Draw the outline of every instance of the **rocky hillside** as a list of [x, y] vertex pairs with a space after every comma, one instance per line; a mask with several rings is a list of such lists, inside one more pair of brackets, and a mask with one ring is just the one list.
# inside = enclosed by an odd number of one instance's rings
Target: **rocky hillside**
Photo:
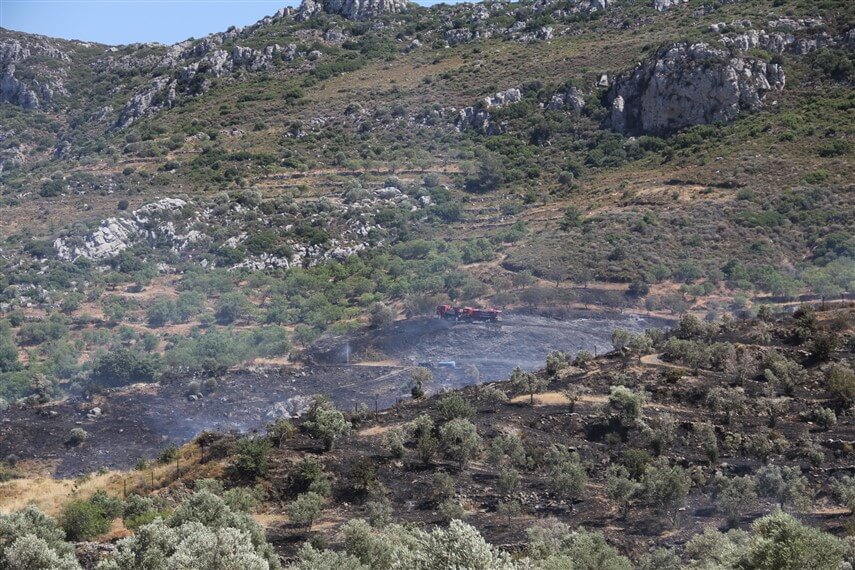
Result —
[[[0, 31], [0, 451], [0, 569], [62, 568], [348, 569], [765, 568], [840, 570], [855, 565], [850, 516], [855, 506], [852, 468], [853, 332], [851, 299], [855, 285], [855, 113], [855, 15], [848, 0], [528, 0], [422, 6], [398, 0], [306, 0], [254, 24], [176, 43], [110, 46]], [[405, 345], [452, 324], [416, 318], [447, 302], [574, 318], [570, 333], [530, 316], [500, 337], [487, 324], [469, 330], [479, 358], [511, 368], [537, 349], [532, 339], [574, 338], [569, 353], [553, 353], [539, 373], [516, 370], [508, 382], [482, 385], [478, 365], [445, 361], [474, 349], [454, 334], [424, 355]], [[581, 348], [614, 318], [631, 323], [611, 336], [614, 352], [595, 358]], [[266, 432], [194, 434], [212, 426], [257, 426], [262, 416], [272, 421]], [[315, 366], [310, 359], [343, 347], [347, 365]], [[49, 477], [64, 460], [69, 473], [93, 472], [72, 481]], [[664, 318], [680, 324], [670, 332], [638, 330]], [[337, 393], [344, 412], [317, 392]], [[95, 470], [139, 462], [135, 471]], [[164, 447], [164, 435], [190, 444]], [[113, 433], [120, 450], [106, 459]]]
[[[283, 9], [253, 25], [167, 46], [155, 44], [108, 46], [0, 30], [0, 347], [0, 397], [42, 399], [90, 390], [101, 360], [121, 346], [146, 379], [166, 372], [215, 371], [257, 358], [282, 359], [321, 336], [429, 312], [440, 302], [582, 309], [609, 307], [672, 317], [689, 312], [712, 319], [727, 313], [751, 315], [764, 303], [786, 303], [800, 295], [844, 299], [855, 281], [852, 174], [853, 20], [847, 2], [786, 0], [643, 2], [593, 0], [500, 2], [423, 7], [394, 0], [330, 1]], [[202, 345], [238, 336], [244, 340], [209, 359]]]
[[[107, 46], [0, 30], [0, 266], [0, 336], [9, 353], [0, 366], [0, 394], [7, 399], [84, 390], [101, 355], [122, 345], [158, 373], [197, 369], [201, 362], [178, 365], [169, 353], [204, 332], [223, 334], [229, 326], [254, 331], [256, 343], [224, 359], [230, 365], [253, 357], [282, 358], [326, 332], [341, 333], [402, 314], [420, 315], [446, 299], [505, 307], [624, 308], [672, 317], [689, 311], [712, 318], [727, 313], [752, 313], [763, 302], [784, 302], [802, 295], [834, 298], [853, 290], [852, 95], [854, 34], [845, 1], [814, 4], [783, 0], [661, 2], [547, 1], [419, 6], [393, 0], [303, 2], [249, 26], [177, 43]], [[260, 340], [287, 337], [273, 345]]]

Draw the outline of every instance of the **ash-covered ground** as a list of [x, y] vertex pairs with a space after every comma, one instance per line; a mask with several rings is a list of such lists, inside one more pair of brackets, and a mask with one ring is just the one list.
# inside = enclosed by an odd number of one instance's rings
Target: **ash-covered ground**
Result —
[[[611, 333], [617, 327], [639, 332], [646, 328], [668, 326], [665, 321], [626, 315], [589, 315], [559, 320], [538, 316], [510, 314], [497, 324], [464, 324], [424, 318], [402, 321], [376, 331], [347, 338], [327, 340], [314, 355], [315, 365], [237, 371], [220, 378], [215, 391], [199, 398], [188, 398], [188, 378], [172, 378], [153, 385], [139, 385], [109, 392], [90, 399], [76, 398], [32, 408], [6, 410], [0, 420], [0, 457], [14, 455], [20, 459], [50, 462], [57, 476], [70, 476], [96, 470], [101, 467], [127, 468], [170, 444], [182, 444], [205, 430], [250, 430], [260, 428], [277, 417], [302, 411], [314, 395], [327, 393], [339, 407], [350, 410], [362, 403], [371, 409], [388, 407], [409, 396], [411, 369], [419, 364], [433, 369], [434, 381], [426, 388], [429, 393], [452, 387], [506, 378], [517, 365], [527, 370], [542, 367], [548, 354], [559, 349], [573, 354], [583, 349], [600, 353], [609, 350]], [[90, 434], [85, 444], [73, 449], [64, 445], [71, 428], [82, 427]], [[376, 355], [397, 365], [350, 364], [367, 354]], [[92, 414], [97, 406], [101, 414]]]
[[587, 315], [562, 320], [533, 315], [507, 314], [497, 324], [477, 324], [457, 323], [436, 319], [414, 319], [400, 322], [369, 337], [369, 342], [383, 353], [408, 364], [426, 364], [435, 369], [441, 362], [454, 362], [455, 369], [478, 370], [479, 381], [493, 381], [506, 379], [517, 365], [527, 371], [543, 367], [548, 353], [559, 350], [574, 355], [582, 349], [598, 355], [611, 350], [611, 334], [617, 327], [640, 333], [647, 328], [668, 326], [665, 321], [618, 314]]

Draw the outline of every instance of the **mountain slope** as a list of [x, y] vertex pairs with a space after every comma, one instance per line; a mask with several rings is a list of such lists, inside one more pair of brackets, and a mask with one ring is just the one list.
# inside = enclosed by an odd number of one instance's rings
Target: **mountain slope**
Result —
[[[751, 2], [728, 3], [530, 2], [421, 7], [393, 2], [303, 4], [248, 26], [172, 45], [103, 46], [2, 31], [2, 264], [3, 311], [20, 354], [3, 371], [8, 398], [37, 393], [38, 373], [64, 388], [85, 389], [103, 348], [122, 343], [141, 359], [154, 358], [157, 370], [188, 371], [203, 366], [174, 352], [183, 338], [236, 326], [307, 345], [324, 331], [352, 330], [383, 303], [408, 314], [424, 313], [444, 299], [501, 305], [600, 305], [668, 314], [750, 312], [763, 300], [784, 300], [808, 292], [831, 298], [852, 290], [854, 263], [852, 176], [852, 19], [845, 2]], [[271, 347], [243, 346], [219, 365], [290, 352], [288, 342]]]

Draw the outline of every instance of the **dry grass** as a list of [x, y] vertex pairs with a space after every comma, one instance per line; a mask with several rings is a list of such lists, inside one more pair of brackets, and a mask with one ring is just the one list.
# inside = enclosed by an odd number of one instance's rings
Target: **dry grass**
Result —
[[287, 515], [283, 514], [261, 513], [256, 514], [252, 514], [252, 518], [261, 526], [264, 528], [271, 528], [285, 524], [289, 522]]
[[[34, 505], [47, 514], [57, 516], [67, 502], [77, 499], [86, 499], [98, 491], [106, 491], [110, 496], [121, 497], [136, 491], [150, 491], [168, 486], [176, 481], [175, 463], [164, 465], [153, 465], [143, 471], [109, 471], [73, 479], [56, 479], [45, 472], [44, 466], [23, 466], [22, 471], [30, 476], [0, 484], [0, 513], [8, 513], [22, 509], [29, 505]], [[202, 476], [215, 476], [221, 469], [221, 465], [214, 463], [199, 465], [201, 454], [197, 446], [189, 444], [179, 450], [183, 476], [193, 473], [193, 479]], [[197, 473], [200, 469], [206, 473], [201, 475]]]
[[104, 490], [113, 495], [121, 496], [123, 473], [111, 471], [105, 474], [93, 476], [84, 481], [80, 480], [58, 479], [42, 476], [13, 480], [6, 483], [0, 484], [0, 512], [7, 513], [19, 510], [29, 505], [34, 505], [44, 512], [51, 515], [57, 515], [68, 501], [77, 498], [87, 498], [97, 491]]
[[363, 437], [369, 437], [382, 435], [394, 429], [401, 427], [404, 424], [391, 424], [389, 425], [379, 425], [366, 428], [357, 432], [357, 435]]

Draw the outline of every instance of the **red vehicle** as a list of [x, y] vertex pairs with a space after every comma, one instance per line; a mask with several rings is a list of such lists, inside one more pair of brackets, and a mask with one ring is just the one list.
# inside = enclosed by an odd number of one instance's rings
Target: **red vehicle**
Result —
[[438, 306], [435, 313], [441, 318], [445, 320], [450, 320], [458, 322], [497, 322], [501, 311], [494, 308], [485, 309], [481, 309], [470, 307], [456, 307], [447, 304]]

